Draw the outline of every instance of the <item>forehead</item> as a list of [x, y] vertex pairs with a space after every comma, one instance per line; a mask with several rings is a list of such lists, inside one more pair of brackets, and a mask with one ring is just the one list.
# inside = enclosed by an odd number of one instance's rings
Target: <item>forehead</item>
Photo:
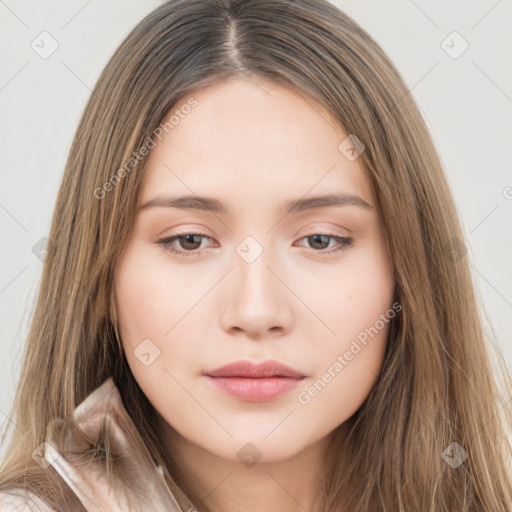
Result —
[[[236, 79], [198, 90], [184, 97], [164, 116], [163, 124], [173, 115], [172, 129], [166, 130], [149, 154], [141, 191], [141, 202], [156, 194], [167, 192], [206, 195], [236, 200], [240, 203], [247, 200], [267, 202], [273, 198], [304, 196], [311, 190], [311, 195], [341, 192], [363, 196], [368, 203], [373, 203], [371, 189], [360, 160], [351, 161], [339, 150], [339, 144], [349, 136], [334, 120], [328, 111], [304, 93], [299, 93], [288, 87], [260, 79], [256, 81]], [[195, 101], [193, 109], [183, 107], [191, 104], [191, 98]]]

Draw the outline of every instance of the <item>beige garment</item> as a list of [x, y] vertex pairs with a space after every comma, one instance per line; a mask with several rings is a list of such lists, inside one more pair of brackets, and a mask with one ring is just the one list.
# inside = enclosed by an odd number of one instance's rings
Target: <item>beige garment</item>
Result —
[[[108, 378], [105, 382], [90, 394], [75, 410], [73, 414], [74, 419], [56, 421], [48, 425], [46, 438], [41, 450], [42, 455], [40, 464], [47, 467], [51, 464], [78, 498], [87, 512], [183, 512], [194, 509], [190, 507], [181, 509], [165, 480], [161, 471], [155, 465], [138, 431], [123, 405], [119, 392], [112, 379]], [[28, 511], [55, 512], [38, 498], [22, 491], [12, 491], [13, 495], [0, 494], [0, 512]], [[91, 448], [97, 439], [102, 444], [106, 438], [110, 443], [110, 456], [113, 460], [114, 474], [110, 486], [103, 463], [91, 458]]]

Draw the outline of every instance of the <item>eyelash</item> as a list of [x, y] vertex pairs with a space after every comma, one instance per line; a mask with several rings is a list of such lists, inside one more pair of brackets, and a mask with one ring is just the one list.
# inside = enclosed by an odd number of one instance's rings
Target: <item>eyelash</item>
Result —
[[[183, 238], [188, 235], [199, 236], [210, 239], [212, 238], [200, 233], [185, 232], [165, 238], [159, 239], [155, 243], [162, 245], [165, 249], [179, 257], [184, 257], [197, 256], [200, 254], [198, 250], [190, 251], [178, 251], [171, 246], [172, 242], [178, 239]], [[345, 237], [341, 237], [333, 234], [323, 233], [316, 233], [303, 237], [300, 240], [306, 239], [318, 235], [333, 239], [338, 242], [339, 246], [337, 248], [329, 250], [313, 251], [323, 255], [329, 255], [333, 253], [345, 250], [345, 249], [354, 245], [353, 238]]]

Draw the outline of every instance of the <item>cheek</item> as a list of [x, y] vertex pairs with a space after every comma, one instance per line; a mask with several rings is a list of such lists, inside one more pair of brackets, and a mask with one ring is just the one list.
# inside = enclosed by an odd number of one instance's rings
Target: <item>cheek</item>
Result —
[[157, 261], [151, 261], [151, 256], [135, 244], [129, 248], [119, 265], [116, 274], [116, 303], [123, 347], [130, 367], [134, 376], [144, 390], [162, 378], [163, 364], [165, 353], [162, 342], [165, 338], [164, 334], [171, 328], [171, 321], [177, 300], [176, 295], [173, 291], [173, 284], [170, 280], [166, 287], [166, 279]]
[[134, 244], [126, 253], [117, 270], [116, 277], [116, 301], [120, 322], [124, 329], [124, 338], [132, 343], [140, 342], [140, 337], [162, 339], [171, 328], [177, 319], [183, 315], [185, 307], [183, 290], [187, 290], [186, 295], [191, 293], [189, 283], [184, 282], [183, 273], [177, 272], [171, 268], [158, 252], [142, 244]]
[[134, 243], [126, 252], [117, 269], [115, 287], [117, 312], [120, 325], [122, 342], [129, 366], [134, 377], [144, 393], [158, 410], [164, 410], [168, 401], [179, 405], [185, 398], [180, 387], [172, 377], [176, 376], [181, 383], [182, 375], [175, 371], [172, 362], [178, 360], [181, 368], [192, 368], [194, 364], [194, 351], [198, 349], [187, 342], [186, 334], [183, 330], [186, 322], [178, 322], [190, 308], [179, 291], [184, 285], [183, 276], [172, 270], [162, 257], [155, 257], [158, 251], [151, 251], [145, 245]]
[[327, 341], [322, 342], [322, 350], [315, 351], [312, 356], [315, 360], [315, 375], [299, 391], [296, 398], [300, 408], [303, 421], [321, 425], [326, 433], [332, 430], [352, 416], [364, 402], [370, 392], [381, 369], [387, 343], [390, 324], [396, 313], [391, 304], [392, 297], [391, 293], [375, 297], [367, 289], [359, 287], [352, 294], [338, 302], [337, 316], [333, 316], [327, 320], [336, 332], [336, 336], [328, 335]]
[[326, 345], [330, 348], [329, 352], [336, 351], [343, 351], [361, 332], [364, 339], [364, 332], [378, 322], [377, 330], [385, 330], [385, 325], [380, 321], [392, 305], [394, 290], [394, 281], [388, 255], [384, 244], [373, 243], [360, 250], [349, 253], [339, 265], [324, 269], [322, 274], [313, 273], [301, 280], [302, 291], [308, 298], [308, 304], [328, 329], [324, 328]]
[[202, 328], [201, 319], [197, 317], [201, 307], [193, 308], [198, 298], [205, 294], [205, 284], [199, 281], [190, 273], [176, 271], [160, 253], [147, 244], [134, 243], [126, 252], [117, 269], [116, 276], [116, 298], [117, 312], [120, 324], [122, 343], [130, 366], [135, 377], [149, 385], [170, 379], [164, 370], [176, 366], [176, 361], [181, 361], [177, 372], [181, 375], [184, 368], [190, 368], [195, 370], [198, 348], [189, 340], [201, 338], [191, 333]]
[[[323, 350], [315, 351], [316, 365], [316, 373], [314, 382], [308, 383], [308, 387], [302, 388], [298, 400], [308, 410], [323, 417], [326, 422], [342, 421], [356, 411], [366, 398], [380, 370], [387, 342], [390, 324], [396, 313], [393, 304], [394, 283], [391, 266], [384, 245], [373, 245], [366, 251], [359, 251], [356, 258], [346, 260], [346, 265], [340, 266], [340, 270], [331, 276], [328, 287], [321, 290], [310, 282], [310, 290], [316, 290], [310, 297], [311, 302], [331, 332], [323, 328], [322, 344]], [[333, 410], [338, 410], [341, 417], [328, 417]], [[335, 404], [344, 404], [341, 408], [330, 408]]]
[[359, 343], [333, 351], [323, 364], [322, 368], [315, 377], [299, 390], [296, 398], [298, 405], [297, 417], [304, 429], [307, 425], [314, 425], [324, 433], [327, 434], [352, 417], [365, 401], [374, 384], [382, 364], [382, 360], [386, 341], [386, 329], [382, 331], [366, 345]]

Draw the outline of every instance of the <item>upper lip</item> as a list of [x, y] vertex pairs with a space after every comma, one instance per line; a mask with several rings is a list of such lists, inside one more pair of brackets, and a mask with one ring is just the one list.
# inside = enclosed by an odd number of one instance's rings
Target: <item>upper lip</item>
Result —
[[211, 371], [205, 372], [206, 375], [213, 377], [235, 377], [256, 378], [277, 377], [302, 378], [306, 376], [277, 361], [269, 360], [256, 364], [246, 360], [241, 360], [233, 362]]

